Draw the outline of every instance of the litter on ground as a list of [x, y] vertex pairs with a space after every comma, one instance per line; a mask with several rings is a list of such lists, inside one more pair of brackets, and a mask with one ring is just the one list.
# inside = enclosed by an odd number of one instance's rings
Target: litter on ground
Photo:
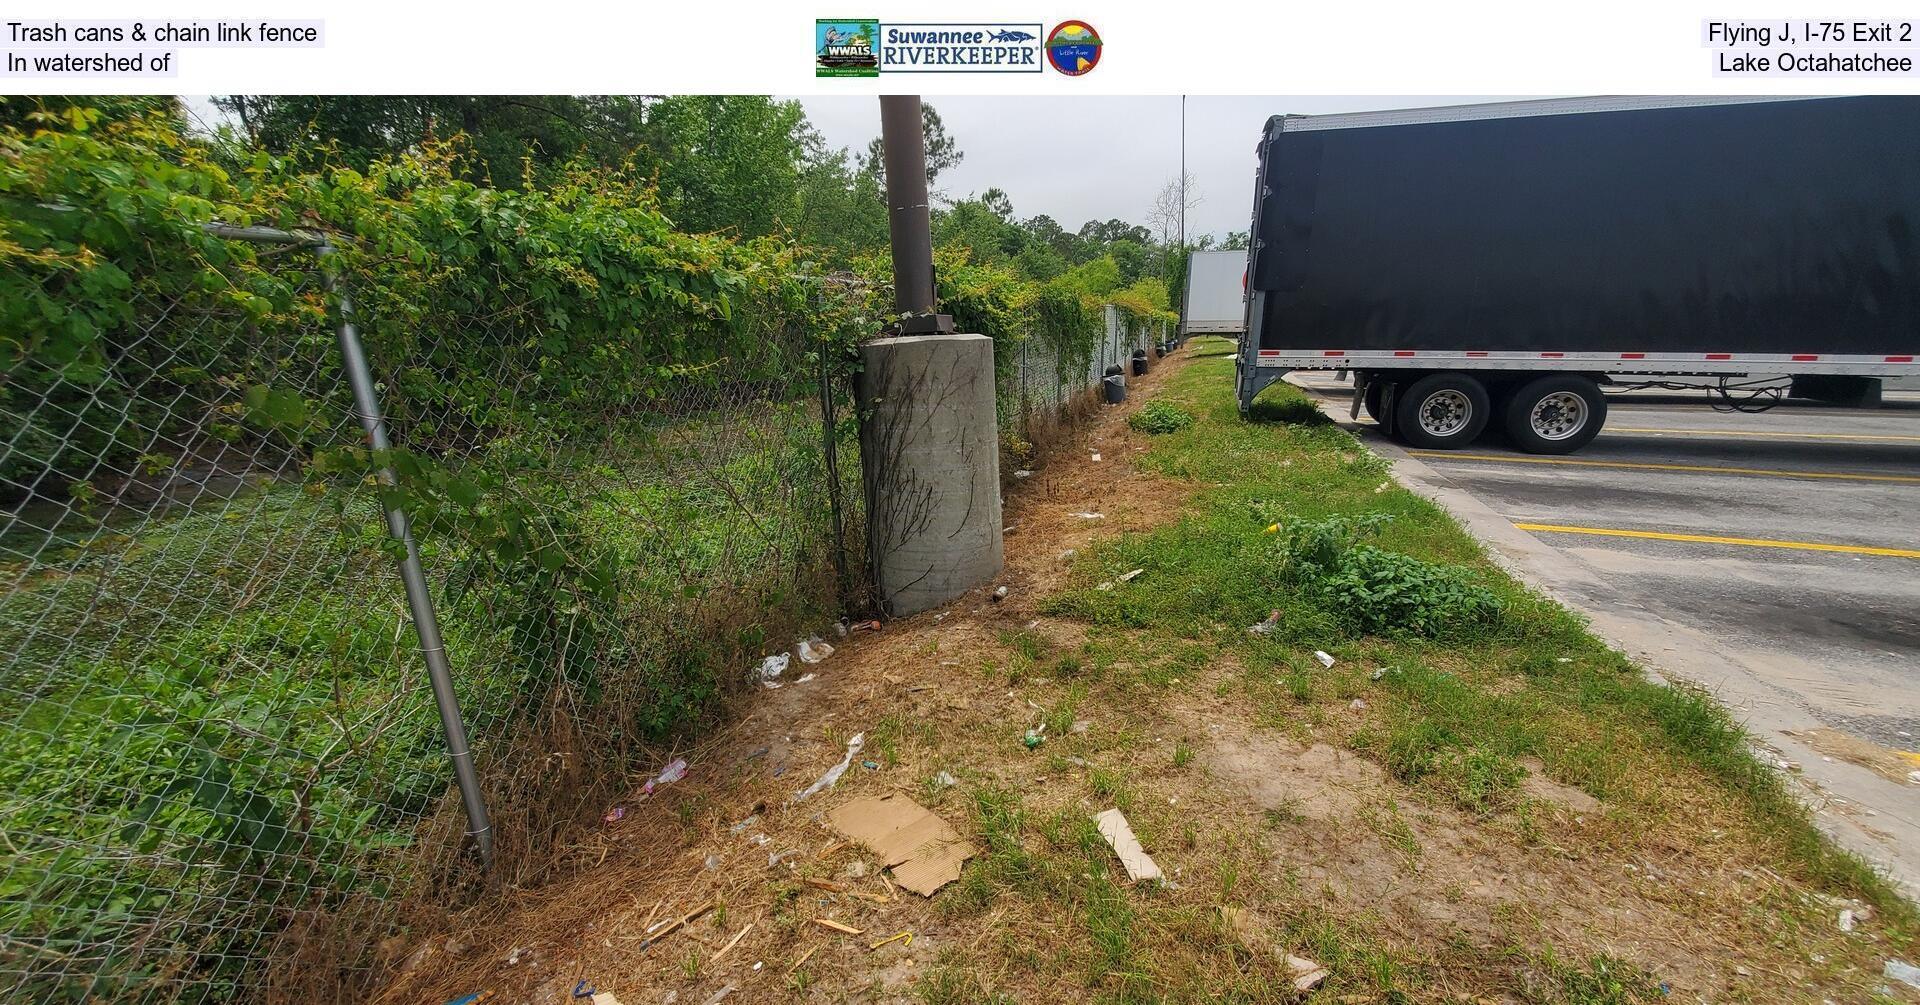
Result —
[[893, 936], [870, 944], [870, 950], [876, 950], [891, 943], [904, 940], [905, 945], [910, 946], [914, 937], [912, 931], [903, 931]]
[[853, 927], [831, 919], [823, 918], [816, 918], [813, 923], [822, 927], [845, 934], [857, 936], [864, 934], [863, 930]]
[[1133, 832], [1124, 814], [1116, 807], [1097, 814], [1094, 818], [1098, 830], [1119, 858], [1131, 881], [1153, 880], [1160, 881], [1164, 879], [1164, 875], [1152, 858], [1144, 851]]
[[684, 778], [688, 767], [686, 761], [682, 758], [677, 758], [670, 763], [654, 778], [649, 780], [644, 787], [644, 793], [649, 796], [655, 792], [656, 787], [676, 782]]
[[1223, 906], [1219, 909], [1222, 918], [1238, 939], [1250, 952], [1273, 955], [1284, 960], [1296, 992], [1305, 993], [1320, 985], [1330, 974], [1325, 966], [1312, 960], [1292, 955], [1280, 949], [1245, 910], [1240, 908]]
[[765, 657], [762, 661], [750, 674], [750, 678], [770, 688], [779, 686], [779, 679], [789, 666], [791, 656], [787, 653], [779, 653]]
[[1261, 622], [1249, 627], [1248, 632], [1253, 635], [1260, 636], [1267, 636], [1279, 628], [1281, 617], [1281, 612], [1275, 609]]
[[834, 647], [818, 638], [814, 637], [806, 640], [801, 640], [797, 643], [795, 651], [804, 664], [818, 664], [833, 654]]
[[827, 824], [846, 838], [863, 844], [878, 856], [883, 867], [891, 868], [899, 885], [921, 896], [930, 896], [959, 877], [962, 865], [978, 851], [947, 822], [907, 796], [895, 793], [883, 796], [857, 798], [828, 812]]
[[795, 802], [801, 801], [825, 789], [831, 788], [847, 770], [853, 759], [864, 746], [864, 733], [858, 733], [848, 740], [845, 757], [835, 765], [827, 770], [819, 779], [806, 789], [796, 792], [794, 798]]
[[1322, 664], [1323, 667], [1330, 668], [1334, 666], [1336, 661], [1331, 655], [1324, 651], [1316, 650], [1314, 654], [1315, 659]]

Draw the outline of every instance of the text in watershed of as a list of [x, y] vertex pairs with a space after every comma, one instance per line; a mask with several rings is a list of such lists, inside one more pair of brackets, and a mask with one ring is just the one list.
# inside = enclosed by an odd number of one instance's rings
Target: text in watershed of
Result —
[[177, 76], [180, 61], [176, 50], [186, 48], [317, 48], [326, 44], [323, 20], [245, 19], [74, 20], [70, 19], [23, 19], [4, 21], [5, 59], [0, 76], [132, 75], [158, 77]]
[[1703, 20], [1700, 44], [1713, 49], [1713, 73], [1742, 75], [1799, 76], [1913, 75], [1920, 50], [1920, 21], [1896, 18], [1868, 18], [1836, 20]]

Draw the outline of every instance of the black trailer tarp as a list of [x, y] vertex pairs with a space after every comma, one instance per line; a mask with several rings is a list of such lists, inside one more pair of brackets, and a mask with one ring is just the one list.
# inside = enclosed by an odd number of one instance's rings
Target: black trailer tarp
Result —
[[1262, 146], [1262, 179], [1271, 194], [1261, 200], [1251, 286], [1265, 293], [1261, 349], [1403, 349], [1886, 354], [1920, 350], [1920, 97], [1862, 97], [1776, 101], [1288, 131], [1271, 119]]

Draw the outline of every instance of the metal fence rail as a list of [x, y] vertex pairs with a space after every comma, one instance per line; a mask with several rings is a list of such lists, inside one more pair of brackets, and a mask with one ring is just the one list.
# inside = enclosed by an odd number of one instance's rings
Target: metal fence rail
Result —
[[[745, 651], [834, 617], [859, 579], [857, 462], [842, 382], [817, 364], [815, 334], [770, 310], [756, 318], [751, 356], [667, 369], [645, 386], [556, 388], [537, 314], [443, 318], [401, 337], [392, 318], [363, 316], [365, 353], [349, 312], [350, 281], [332, 287], [313, 241], [232, 230], [233, 259], [275, 278], [255, 304], [178, 288], [143, 292], [98, 370], [23, 366], [0, 383], [0, 1000], [228, 1001], [299, 982], [268, 973], [287, 948], [382, 924], [381, 911], [426, 879], [470, 868], [460, 835], [486, 835], [485, 805], [508, 823], [491, 843], [507, 879], [534, 880], [540, 851], [525, 825], [597, 800], [654, 741], [699, 718]], [[449, 786], [462, 721], [471, 734], [472, 774]], [[551, 544], [565, 555], [487, 547], [489, 533]], [[491, 378], [473, 395], [436, 393], [477, 373]], [[539, 757], [592, 748], [558, 773]]]

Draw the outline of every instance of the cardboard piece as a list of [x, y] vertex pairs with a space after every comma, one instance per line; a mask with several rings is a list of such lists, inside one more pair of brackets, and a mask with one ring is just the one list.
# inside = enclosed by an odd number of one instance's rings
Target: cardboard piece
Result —
[[1160, 881], [1164, 879], [1163, 873], [1151, 857], [1147, 855], [1135, 836], [1123, 813], [1115, 808], [1097, 814], [1094, 818], [1098, 830], [1119, 857], [1130, 879], [1135, 882], [1146, 880]]
[[926, 897], [959, 877], [963, 863], [978, 851], [944, 820], [906, 796], [896, 793], [883, 796], [855, 799], [827, 813], [828, 824], [841, 834], [870, 848], [893, 873], [894, 879], [905, 889]]

